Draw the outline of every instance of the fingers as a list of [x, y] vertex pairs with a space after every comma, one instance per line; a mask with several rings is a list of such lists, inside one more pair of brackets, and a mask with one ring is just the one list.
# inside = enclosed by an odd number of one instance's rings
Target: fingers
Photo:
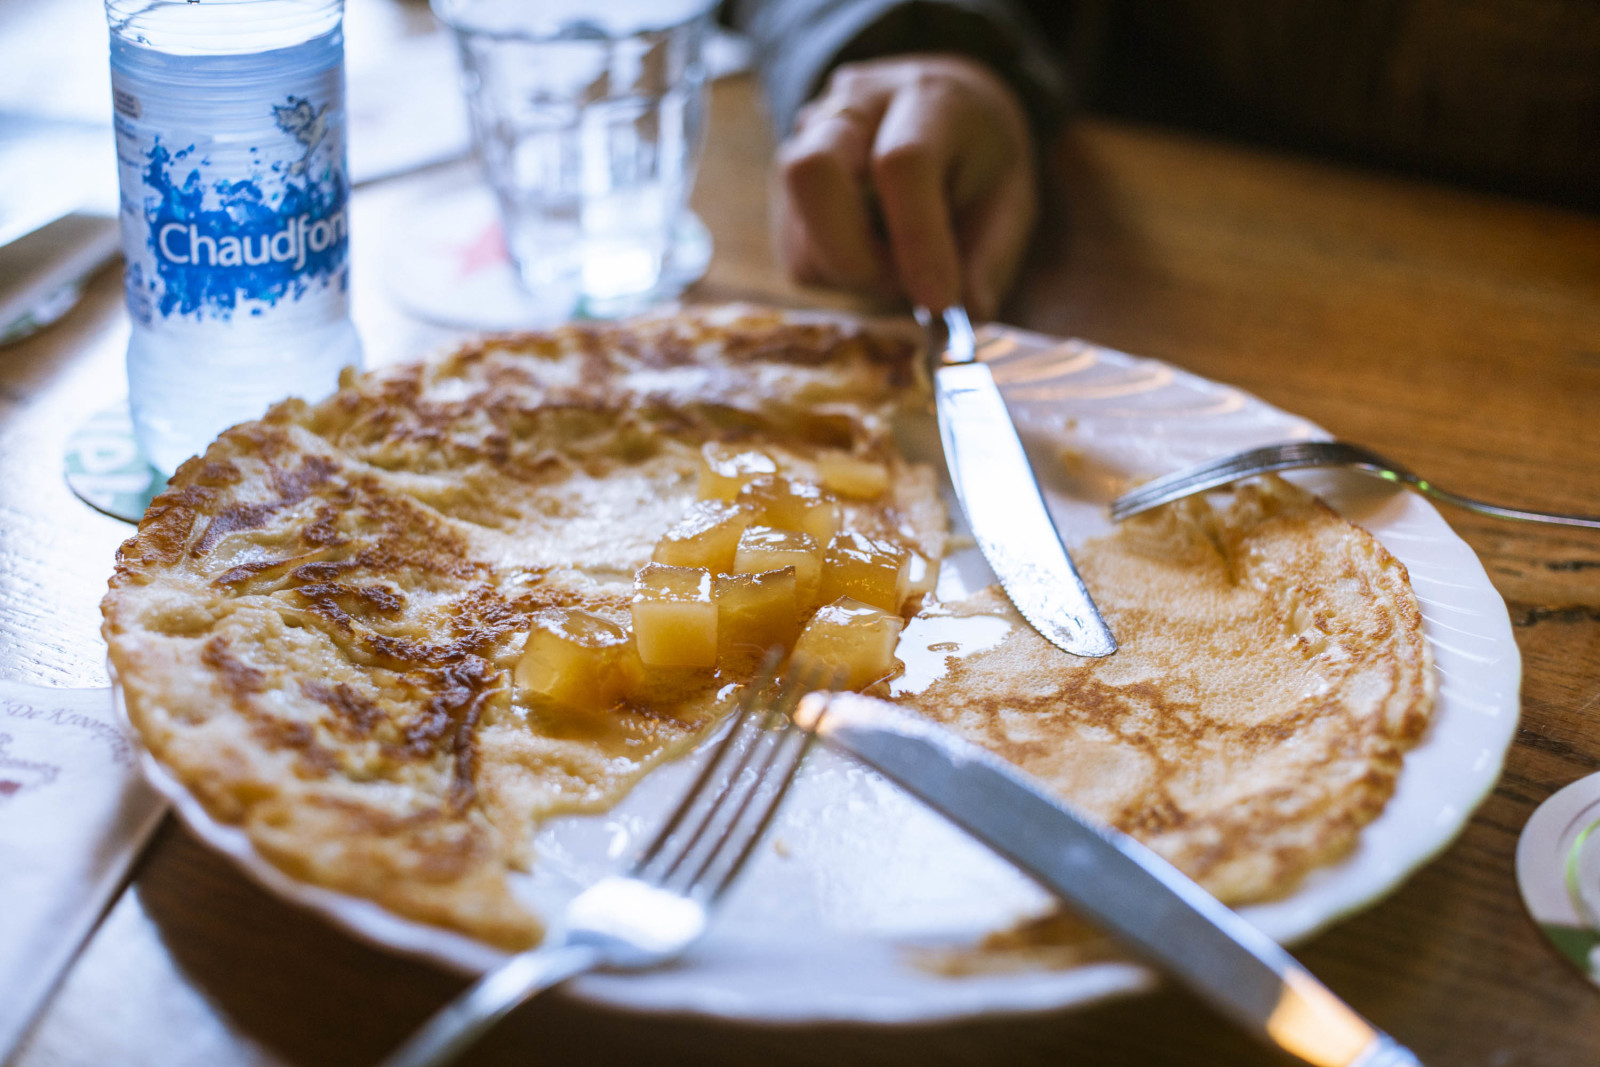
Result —
[[1025, 160], [1015, 166], [989, 191], [964, 213], [961, 229], [961, 242], [965, 252], [963, 291], [968, 310], [978, 318], [989, 319], [998, 315], [1001, 298], [1008, 291], [1025, 254], [1037, 216], [1037, 197], [1036, 182], [1030, 162]]
[[938, 93], [897, 92], [886, 109], [873, 145], [872, 174], [886, 225], [893, 262], [903, 291], [912, 302], [939, 311], [961, 299], [961, 269], [948, 192], [950, 174], [959, 139], [951, 121], [953, 111], [944, 105]]
[[868, 167], [874, 133], [883, 110], [882, 98], [836, 103], [825, 101], [805, 114], [796, 132], [780, 149], [779, 168], [784, 199], [782, 249], [788, 268], [799, 280], [861, 288], [880, 288], [886, 280], [885, 257], [874, 235], [867, 195]]
[[795, 133], [780, 148], [774, 202], [779, 248], [787, 269], [797, 280], [888, 293], [897, 290], [916, 303], [937, 311], [963, 299], [979, 316], [991, 317], [1017, 269], [1037, 215], [1031, 136], [1019, 100], [1000, 78], [979, 64], [953, 57], [911, 56], [844, 65], [835, 71], [822, 98], [802, 111]]

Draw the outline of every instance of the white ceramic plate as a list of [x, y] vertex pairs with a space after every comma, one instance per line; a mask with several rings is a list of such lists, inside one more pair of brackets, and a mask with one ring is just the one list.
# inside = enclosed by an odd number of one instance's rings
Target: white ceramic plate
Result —
[[[810, 757], [767, 841], [729, 897], [709, 936], [680, 965], [643, 975], [586, 975], [565, 987], [570, 995], [631, 1010], [688, 1013], [763, 1022], [836, 1021], [895, 1023], [1060, 1009], [1147, 987], [1154, 977], [1131, 963], [1105, 963], [1068, 970], [943, 977], [915, 963], [916, 949], [960, 946], [1050, 907], [1040, 889], [875, 775], [823, 750]], [[1320, 472], [1296, 477], [1377, 536], [1407, 566], [1421, 604], [1441, 683], [1435, 720], [1420, 745], [1408, 754], [1394, 797], [1345, 861], [1314, 873], [1293, 896], [1241, 912], [1279, 942], [1294, 942], [1379, 899], [1452, 840], [1495, 781], [1517, 722], [1520, 663], [1506, 610], [1474, 554], [1422, 498], [1358, 475]], [[1327, 436], [1318, 428], [1239, 391], [1151, 361], [1079, 342], [989, 328], [982, 351], [1006, 394], [1059, 523], [1075, 542], [1107, 530], [1103, 504], [1128, 482], [1250, 446], [1286, 439]], [[464, 937], [397, 918], [368, 903], [293, 881], [256, 855], [241, 831], [213, 822], [175, 781], [147, 758], [146, 769], [196, 833], [286, 898], [308, 906], [371, 942], [472, 972], [492, 966], [501, 954]], [[543, 908], [555, 908], [582, 885], [619, 866], [685, 787], [693, 759], [661, 768], [609, 815], [557, 819], [539, 830], [537, 871], [518, 887]], [[998, 640], [992, 620], [977, 619], [958, 633], [912, 622], [900, 647], [910, 686], [940, 669], [948, 641], [971, 647]], [[992, 580], [982, 558], [969, 548], [944, 563], [939, 588], [948, 599]]]

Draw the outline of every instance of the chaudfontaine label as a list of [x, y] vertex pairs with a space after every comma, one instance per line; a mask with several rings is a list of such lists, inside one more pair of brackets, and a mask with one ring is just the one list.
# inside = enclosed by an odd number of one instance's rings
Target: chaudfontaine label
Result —
[[233, 100], [215, 113], [170, 114], [175, 108], [159, 106], [171, 92], [145, 83], [139, 71], [112, 64], [124, 247], [130, 258], [125, 274], [128, 306], [133, 317], [145, 326], [180, 321], [228, 321], [239, 315], [262, 316], [288, 304], [325, 303], [329, 319], [346, 314], [349, 182], [344, 166], [342, 78], [338, 66], [303, 73], [291, 92], [281, 82], [253, 100]]

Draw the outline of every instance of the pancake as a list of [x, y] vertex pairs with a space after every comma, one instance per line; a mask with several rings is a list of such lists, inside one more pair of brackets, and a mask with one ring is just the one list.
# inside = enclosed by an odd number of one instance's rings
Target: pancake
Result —
[[921, 397], [912, 372], [913, 345], [898, 337], [737, 309], [485, 341], [437, 363], [352, 376], [324, 403], [282, 402], [260, 420], [233, 428], [179, 470], [122, 549], [103, 609], [110, 661], [141, 740], [218, 821], [242, 827], [259, 853], [295, 878], [374, 900], [395, 912], [515, 949], [538, 941], [541, 922], [510, 894], [507, 872], [526, 865], [533, 826], [554, 814], [605, 810], [651, 767], [692, 745], [727, 709], [748, 669], [659, 670], [601, 714], [567, 714], [526, 696], [512, 680], [530, 634], [555, 612], [576, 611], [626, 629], [637, 571], [651, 561], [655, 544], [694, 504], [706, 444], [758, 449], [800, 475], [825, 456], [882, 464], [888, 488], [878, 499], [842, 501], [842, 529], [939, 559], [946, 525], [931, 469], [902, 462], [887, 441], [894, 412]]
[[[1230, 902], [1277, 895], [1347, 849], [1391, 793], [1403, 751], [1425, 728], [1432, 697], [1431, 669], [1405, 571], [1371, 536], [1277, 479], [1159, 509], [1078, 552], [1080, 567], [1123, 644], [1110, 660], [1082, 661], [1049, 647], [1019, 620], [997, 587], [948, 604], [920, 594], [907, 560], [936, 564], [946, 550], [945, 514], [933, 470], [896, 452], [895, 427], [928, 411], [915, 342], [897, 333], [747, 308], [722, 308], [483, 340], [436, 362], [347, 376], [337, 394], [313, 406], [293, 399], [228, 432], [178, 471], [121, 551], [103, 610], [111, 664], [142, 743], [217, 821], [242, 828], [259, 854], [290, 875], [510, 949], [537, 943], [543, 924], [511, 891], [540, 820], [609, 808], [649, 769], [693, 746], [729, 708], [755, 661], [718, 643], [714, 667], [647, 664], [638, 608], [645, 571], [667, 536], [697, 509], [740, 508], [766, 475], [743, 473], [723, 497], [709, 455], [753, 455], [827, 507], [828, 531], [851, 545], [851, 572], [819, 581], [816, 598], [847, 594], [851, 612], [801, 611], [794, 626], [869, 612], [890, 640], [901, 616], [992, 615], [1009, 626], [995, 647], [950, 661], [942, 679], [894, 697], [1014, 761], [1093, 814], [1136, 834]], [[524, 672], [531, 657], [576, 617], [604, 640], [560, 646], [601, 674], [542, 680]], [[871, 666], [853, 680], [880, 696], [904, 687]]]
[[924, 690], [898, 698], [1026, 770], [1086, 812], [1139, 838], [1227, 903], [1240, 904], [1283, 895], [1314, 868], [1346, 855], [1392, 793], [1405, 751], [1423, 735], [1431, 713], [1436, 682], [1418, 608], [1405, 569], [1376, 539], [1292, 484], [1272, 476], [1220, 493], [1188, 498], [1130, 520], [1074, 552], [1075, 562], [1121, 645], [1116, 655], [1083, 660], [1059, 653], [1021, 620], [997, 586], [953, 603], [926, 605], [926, 615], [997, 616], [1011, 625], [995, 646], [948, 660], [948, 671]]

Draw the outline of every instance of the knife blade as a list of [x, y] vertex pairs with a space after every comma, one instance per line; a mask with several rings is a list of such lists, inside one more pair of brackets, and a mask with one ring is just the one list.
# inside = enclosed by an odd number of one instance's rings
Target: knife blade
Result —
[[1238, 1025], [1316, 1067], [1421, 1067], [1414, 1056], [1347, 1006], [1284, 950], [1134, 838], [1084, 818], [1011, 765], [926, 720], [909, 715], [890, 703], [850, 693], [811, 692], [799, 702], [793, 718], [825, 743], [867, 764], [1003, 856], [1094, 924], [1176, 978]]
[[1048, 641], [1070, 654], [1087, 657], [1103, 657], [1116, 651], [1117, 643], [1079, 575], [1047, 509], [1035, 477], [990, 369], [977, 360], [975, 335], [965, 310], [957, 305], [944, 311], [949, 343], [933, 375], [939, 429], [952, 482], [977, 545], [1020, 614]]

